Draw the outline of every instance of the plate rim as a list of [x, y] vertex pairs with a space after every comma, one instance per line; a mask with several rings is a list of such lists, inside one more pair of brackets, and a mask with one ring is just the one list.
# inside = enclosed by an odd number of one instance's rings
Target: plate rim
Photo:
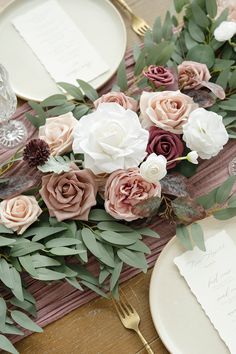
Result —
[[161, 325], [158, 312], [157, 313], [154, 321], [154, 317], [153, 300], [152, 301], [153, 293], [151, 289], [153, 286], [154, 280], [153, 282], [154, 277], [158, 274], [159, 269], [159, 265], [162, 259], [168, 251], [173, 245], [177, 240], [177, 238], [175, 234], [167, 243], [164, 247], [157, 259], [153, 268], [150, 281], [149, 290], [149, 304], [151, 316], [154, 326], [161, 340], [165, 346], [168, 351], [172, 354], [173, 354], [175, 349], [171, 348], [171, 344], [168, 340], [165, 333], [162, 330], [162, 325]]
[[[126, 52], [127, 46], [127, 31], [125, 23], [123, 18], [121, 14], [117, 8], [111, 1], [107, 0], [102, 0], [104, 1], [113, 9], [119, 19], [122, 29], [122, 35], [124, 38], [123, 47], [121, 52], [122, 54], [121, 59], [118, 66], [113, 70], [111, 72], [109, 76], [103, 83], [96, 86], [95, 89], [98, 90], [102, 87], [114, 76], [118, 69], [120, 64], [124, 57]], [[13, 85], [13, 89], [15, 93], [19, 98], [23, 100], [28, 101], [42, 102], [43, 100], [36, 98], [32, 96], [25, 96], [16, 90], [14, 86]], [[16, 0], [10, 0], [7, 4], [0, 9], [0, 17], [11, 5], [12, 7], [15, 2], [16, 4]]]

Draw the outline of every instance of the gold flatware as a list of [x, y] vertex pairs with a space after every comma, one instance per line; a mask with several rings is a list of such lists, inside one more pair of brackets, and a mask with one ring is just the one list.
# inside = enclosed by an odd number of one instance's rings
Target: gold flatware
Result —
[[139, 329], [140, 318], [137, 312], [133, 307], [133, 306], [129, 304], [126, 300], [120, 298], [120, 301], [113, 300], [114, 305], [118, 315], [124, 327], [128, 329], [133, 330], [137, 333], [145, 347], [146, 351], [150, 354], [154, 354], [154, 353], [150, 346], [142, 334]]
[[129, 13], [131, 17], [131, 26], [134, 31], [140, 36], [144, 36], [146, 32], [146, 31], [151, 29], [149, 25], [141, 18], [135, 15], [133, 11], [124, 0], [116, 0], [116, 1], [122, 8], [123, 9]]

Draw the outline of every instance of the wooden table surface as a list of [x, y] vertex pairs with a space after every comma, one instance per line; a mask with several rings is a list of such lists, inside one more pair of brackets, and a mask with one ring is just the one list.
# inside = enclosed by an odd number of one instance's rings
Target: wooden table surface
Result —
[[[16, 346], [20, 354], [126, 354], [142, 354], [146, 353], [144, 348], [137, 335], [131, 331], [126, 330], [122, 325], [117, 317], [112, 304], [109, 300], [99, 298], [73, 311], [59, 320], [45, 327], [43, 334], [34, 334], [18, 342]], [[121, 288], [126, 295], [131, 304], [135, 307], [141, 318], [140, 328], [147, 341], [150, 343], [155, 354], [164, 354], [169, 353], [161, 342], [155, 329], [151, 317], [149, 307], [149, 286], [151, 270], [146, 274], [141, 274], [123, 284]], [[126, 0], [136, 14], [144, 18], [151, 26], [156, 17], [160, 15], [163, 17], [166, 11], [172, 3], [172, 0]], [[123, 17], [126, 25], [128, 36], [128, 47], [140, 40], [131, 29], [129, 18], [121, 11]], [[0, 0], [0, 10], [6, 3], [10, 0]]]

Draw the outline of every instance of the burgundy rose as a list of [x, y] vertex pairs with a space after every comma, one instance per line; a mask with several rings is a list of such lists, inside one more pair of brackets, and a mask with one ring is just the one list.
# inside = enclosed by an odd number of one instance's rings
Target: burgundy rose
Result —
[[[147, 149], [148, 154], [155, 153], [158, 155], [162, 155], [168, 160], [166, 161], [170, 161], [179, 157], [182, 156], [184, 149], [184, 145], [181, 139], [180, 140], [180, 136], [170, 132], [162, 130], [162, 129], [152, 126], [149, 130], [149, 139]], [[176, 161], [169, 164], [167, 164], [167, 169], [170, 169], [175, 167], [178, 162], [177, 163]]]
[[151, 82], [153, 82], [156, 87], [158, 88], [162, 86], [169, 89], [170, 90], [176, 90], [178, 87], [176, 78], [172, 69], [161, 66], [150, 65], [147, 69], [143, 71], [144, 76], [148, 78]]

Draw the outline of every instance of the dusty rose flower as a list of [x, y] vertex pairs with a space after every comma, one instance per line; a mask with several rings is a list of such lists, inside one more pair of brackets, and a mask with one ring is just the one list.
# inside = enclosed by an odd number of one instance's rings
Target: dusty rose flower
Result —
[[21, 234], [32, 224], [36, 221], [38, 217], [42, 212], [35, 197], [31, 196], [20, 195], [13, 198], [4, 200], [0, 204], [0, 223], [1, 223], [8, 228], [13, 230], [19, 234]]
[[161, 192], [161, 186], [159, 183], [155, 184], [148, 182], [141, 176], [138, 168], [131, 168], [127, 170], [118, 170], [112, 173], [109, 177], [106, 184], [105, 189], [105, 208], [108, 213], [112, 216], [117, 219], [129, 221], [135, 220], [143, 217], [134, 213], [135, 208], [138, 204], [147, 200], [153, 197], [159, 196], [160, 198]]
[[231, 21], [235, 21], [236, 23], [236, 11], [235, 0], [217, 0], [218, 9], [217, 13], [217, 17], [219, 17], [219, 16], [225, 8], [228, 8], [228, 20]]
[[156, 126], [164, 130], [172, 132], [176, 134], [182, 134], [182, 127], [186, 122], [190, 113], [199, 106], [194, 103], [193, 99], [179, 91], [164, 91], [162, 92], [143, 92], [140, 99], [140, 106], [141, 114], [140, 118], [142, 126], [148, 130], [151, 126]]
[[185, 90], [192, 89], [198, 89], [203, 86], [202, 85], [203, 80], [204, 81], [208, 82], [211, 77], [210, 73], [206, 65], [204, 64], [192, 61], [184, 61], [178, 66], [179, 84], [180, 88]]
[[108, 93], [103, 95], [95, 101], [94, 100], [94, 105], [96, 109], [100, 103], [117, 103], [123, 107], [123, 108], [132, 110], [136, 112], [137, 112], [138, 108], [138, 103], [134, 98], [127, 96], [122, 92], [110, 92]]
[[[168, 160], [166, 161], [170, 161], [179, 157], [182, 156], [184, 149], [184, 145], [180, 137], [180, 136], [170, 132], [162, 130], [162, 129], [152, 126], [149, 131], [149, 143], [148, 141], [147, 151], [149, 155], [153, 153], [157, 155], [162, 155]], [[170, 169], [175, 167], [177, 163], [176, 161], [166, 165], [167, 169]]]
[[[176, 81], [175, 76], [172, 70], [168, 68], [161, 66], [150, 65], [147, 69], [143, 71], [143, 75], [149, 79], [157, 88], [161, 87], [165, 87], [167, 89], [172, 89]], [[176, 86], [175, 89], [177, 88]]]
[[48, 118], [45, 125], [39, 127], [39, 138], [47, 142], [50, 148], [51, 155], [61, 155], [71, 151], [72, 150], [73, 134], [72, 136], [73, 130], [77, 123], [77, 121], [71, 112], [61, 115], [57, 117]]
[[78, 220], [88, 220], [89, 212], [92, 206], [96, 205], [97, 186], [92, 173], [88, 169], [80, 170], [75, 165], [71, 171], [58, 175], [53, 173], [42, 177], [42, 189], [39, 191], [49, 211], [50, 216], [56, 217], [58, 221], [69, 219]]

